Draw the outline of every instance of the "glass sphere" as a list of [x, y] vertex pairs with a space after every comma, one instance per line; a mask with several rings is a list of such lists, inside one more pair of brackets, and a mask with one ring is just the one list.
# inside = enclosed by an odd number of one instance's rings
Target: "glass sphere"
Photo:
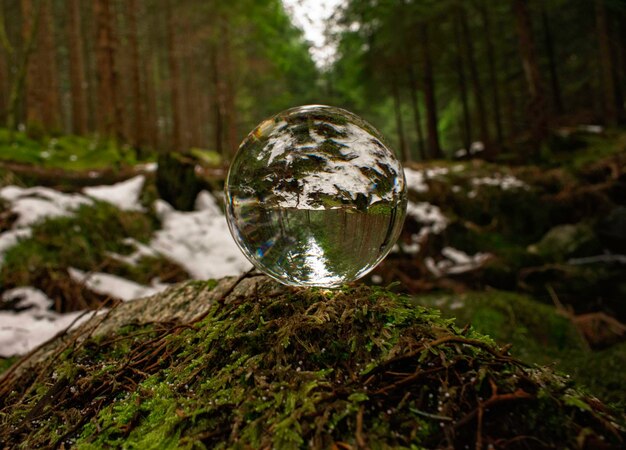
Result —
[[242, 143], [231, 165], [226, 182], [227, 219], [231, 233], [241, 250], [256, 267], [269, 276], [287, 285], [333, 287], [358, 279], [370, 271], [388, 254], [400, 234], [406, 211], [406, 187], [402, 166], [385, 144], [379, 132], [359, 117], [341, 108], [317, 105], [311, 105], [288, 109], [259, 124]]

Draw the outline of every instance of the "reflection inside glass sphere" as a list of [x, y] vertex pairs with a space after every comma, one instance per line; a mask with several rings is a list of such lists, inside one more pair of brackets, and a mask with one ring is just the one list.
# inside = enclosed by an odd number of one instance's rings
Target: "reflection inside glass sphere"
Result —
[[280, 282], [291, 285], [333, 287], [359, 278], [376, 266], [391, 249], [401, 231], [406, 209], [406, 188], [401, 165], [384, 143], [380, 133], [359, 117], [345, 110], [329, 106], [312, 105], [289, 109], [261, 123], [244, 140], [230, 168], [226, 184], [227, 218], [231, 232], [240, 248], [256, 267]]

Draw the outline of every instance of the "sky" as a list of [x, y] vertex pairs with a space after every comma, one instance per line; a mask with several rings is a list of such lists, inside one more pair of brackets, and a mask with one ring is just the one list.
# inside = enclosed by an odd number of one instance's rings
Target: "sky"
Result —
[[345, 0], [282, 0], [294, 23], [304, 31], [305, 38], [312, 43], [311, 52], [313, 59], [319, 68], [331, 62], [335, 54], [335, 48], [328, 44], [324, 35], [325, 23], [331, 16], [338, 6], [342, 4]]

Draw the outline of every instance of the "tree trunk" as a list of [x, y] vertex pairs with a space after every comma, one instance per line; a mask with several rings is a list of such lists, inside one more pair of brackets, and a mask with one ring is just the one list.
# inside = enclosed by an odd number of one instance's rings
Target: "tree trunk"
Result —
[[40, 42], [38, 49], [36, 61], [40, 68], [39, 68], [42, 93], [42, 114], [44, 127], [48, 131], [58, 131], [60, 127], [60, 116], [61, 110], [59, 94], [59, 90], [58, 71], [56, 53], [56, 45], [54, 33], [54, 25], [51, 0], [42, 0], [43, 2], [41, 22], [39, 34]]
[[617, 40], [618, 44], [619, 54], [619, 58], [621, 62], [621, 70], [620, 75], [621, 79], [620, 86], [626, 86], [626, 12], [622, 12], [619, 20], [620, 38]]
[[67, 0], [68, 27], [68, 43], [70, 74], [71, 90], [72, 126], [72, 132], [83, 135], [87, 132], [87, 108], [85, 92], [86, 84], [83, 50], [83, 37], [81, 29], [81, 20], [79, 0]]
[[[33, 35], [35, 40], [33, 51], [35, 58], [28, 64], [26, 69], [25, 92], [25, 119], [27, 128], [32, 135], [37, 129], [37, 133], [42, 133], [44, 124], [43, 113], [43, 98], [41, 74], [41, 65], [37, 59], [41, 54], [41, 45], [40, 30], [43, 21], [41, 17], [39, 23], [36, 29], [33, 24], [34, 20], [33, 7], [32, 0], [21, 0], [21, 5], [23, 21], [22, 26], [22, 37], [25, 41], [29, 36]], [[45, 0], [40, 0], [41, 10], [40, 14], [43, 14], [44, 4]]]
[[604, 118], [606, 125], [613, 126], [617, 125], [618, 119], [618, 113], [612, 55], [611, 55], [609, 31], [604, 0], [595, 0], [596, 29], [598, 40], [600, 65], [602, 80], [603, 104]]
[[458, 14], [454, 19], [453, 29], [454, 33], [456, 50], [455, 53], [455, 61], [459, 90], [461, 95], [462, 113], [462, 136], [462, 145], [468, 152], [472, 143], [470, 118], [467, 91], [467, 86], [463, 61], [461, 38], [459, 26]]
[[178, 152], [182, 151], [181, 118], [180, 85], [180, 72], [177, 52], [175, 30], [176, 26], [172, 10], [171, 0], [166, 0], [167, 30], [168, 61], [170, 80], [170, 92], [172, 127], [171, 142], [171, 149]]
[[153, 55], [152, 57], [148, 57], [144, 69], [143, 84], [144, 82], [143, 92], [145, 92], [146, 106], [146, 113], [144, 117], [144, 123], [141, 127], [145, 130], [146, 142], [151, 149], [155, 150], [159, 149], [160, 142], [159, 138], [160, 134], [157, 124], [158, 120], [158, 108], [155, 89], [154, 73], [154, 68], [156, 64], [154, 61], [155, 57]]
[[401, 103], [397, 80], [397, 77], [394, 75], [391, 81], [391, 85], [393, 98], [394, 102], [394, 109], [398, 139], [401, 160], [405, 162], [410, 160], [407, 150], [406, 140], [402, 118]]
[[433, 75], [433, 69], [430, 51], [428, 25], [424, 22], [419, 28], [419, 43], [423, 65], [423, 81], [426, 107], [427, 127], [427, 146], [430, 157], [435, 159], [443, 157], [439, 142], [435, 87], [435, 83]]
[[[9, 56], [5, 50], [3, 46], [0, 46], [0, 124], [5, 124], [6, 119], [7, 115], [7, 107], [6, 109], [8, 98], [5, 96], [9, 89], [9, 77], [8, 66]], [[0, 13], [0, 20], [3, 20], [3, 15], [4, 14]], [[4, 7], [0, 4], [0, 9]]]
[[500, 97], [500, 82], [498, 75], [496, 59], [496, 53], [493, 41], [491, 27], [491, 19], [488, 7], [484, 1], [480, 9], [483, 25], [483, 31], [487, 53], [489, 80], [491, 87], [493, 106], [493, 114], [498, 148], [502, 148], [503, 144], [503, 138], [502, 117]]
[[4, 9], [0, 8], [2, 15], [0, 18], [0, 37], [5, 51], [11, 58], [11, 70], [13, 74], [9, 89], [7, 108], [7, 128], [12, 131], [17, 127], [19, 120], [19, 107], [23, 100], [25, 95], [25, 87], [29, 64], [32, 54], [35, 49], [37, 33], [41, 16], [42, 4], [41, 0], [37, 5], [36, 10], [33, 15], [32, 4], [30, 0], [23, 0], [21, 4], [23, 20], [21, 33], [24, 42], [20, 58], [16, 53], [16, 49], [10, 43], [7, 36], [4, 17]]
[[551, 88], [552, 86], [552, 95], [554, 110], [557, 114], [562, 114], [564, 110], [561, 94], [560, 85], [557, 72], [553, 38], [551, 30], [549, 17], [544, 2], [541, 2], [542, 8], [542, 21], [544, 33], [544, 39], [548, 60]]
[[414, 123], [417, 139], [417, 145], [422, 162], [427, 159], [422, 128], [422, 122], [420, 109], [417, 95], [418, 89], [418, 85], [413, 66], [413, 64], [409, 61], [408, 66], [409, 90], [411, 98], [411, 102], [414, 118]]
[[531, 125], [531, 131], [532, 143], [534, 144], [533, 153], [537, 154], [539, 150], [539, 146], [544, 142], [548, 134], [548, 124], [545, 104], [546, 105], [543, 87], [538, 65], [532, 33], [531, 21], [528, 6], [528, 0], [512, 0], [512, 7], [515, 20], [518, 38], [519, 48], [529, 94], [528, 112], [529, 122]]
[[110, 0], [94, 0], [94, 12], [96, 24], [96, 65], [98, 85], [97, 94], [98, 102], [97, 109], [97, 128], [104, 135], [112, 137], [121, 138], [120, 134], [121, 121], [119, 116], [121, 112], [117, 102], [117, 74], [115, 66], [115, 39], [113, 29], [113, 18]]
[[130, 49], [130, 76], [132, 99], [132, 124], [130, 134], [130, 141], [138, 156], [141, 156], [141, 150], [146, 141], [144, 126], [144, 114], [143, 105], [144, 97], [141, 85], [140, 67], [141, 63], [139, 50], [137, 17], [138, 9], [137, 0], [126, 0], [128, 23], [128, 42]]
[[226, 162], [230, 155], [225, 151], [223, 143], [223, 137], [224, 121], [222, 105], [222, 88], [221, 75], [219, 67], [218, 49], [216, 45], [212, 45], [211, 52], [211, 67], [212, 95], [211, 100], [213, 107], [213, 119], [214, 127], [213, 127], [215, 151], [221, 155]]
[[620, 11], [614, 19], [616, 39], [613, 39], [615, 60], [616, 63], [614, 67], [618, 101], [618, 115], [620, 115], [619, 121], [626, 122], [626, 111], [623, 106], [626, 99], [626, 42], [626, 11]]
[[474, 53], [474, 49], [472, 37], [469, 28], [468, 20], [466, 12], [464, 8], [460, 7], [458, 11], [460, 18], [461, 29], [466, 52], [466, 56], [468, 63], [471, 83], [475, 101], [476, 113], [479, 127], [480, 137], [485, 149], [484, 155], [488, 158], [493, 158], [497, 152], [491, 141], [487, 121], [487, 117], [482, 86], [478, 72], [477, 62]]
[[225, 136], [226, 138], [226, 148], [230, 161], [237, 150], [238, 145], [237, 138], [237, 131], [235, 99], [235, 92], [233, 64], [231, 52], [230, 29], [230, 25], [225, 19], [221, 26], [223, 41], [222, 46], [223, 50], [224, 84], [224, 109], [227, 123]]

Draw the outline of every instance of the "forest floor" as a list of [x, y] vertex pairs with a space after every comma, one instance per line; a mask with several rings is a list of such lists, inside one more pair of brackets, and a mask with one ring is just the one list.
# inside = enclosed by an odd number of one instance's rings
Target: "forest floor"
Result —
[[[626, 383], [622, 375], [626, 362], [626, 319], [624, 270], [626, 263], [626, 132], [591, 133], [578, 130], [562, 138], [564, 144], [540, 165], [491, 164], [476, 160], [407, 164], [405, 170], [410, 193], [407, 218], [401, 239], [389, 257], [359, 284], [380, 285], [410, 295], [414, 304], [436, 307], [462, 327], [469, 322], [480, 333], [488, 334], [501, 344], [512, 344], [512, 354], [528, 362], [554, 366], [587, 387], [592, 394], [623, 409], [626, 405]], [[223, 194], [211, 190], [216, 180], [205, 180], [208, 189], [198, 197], [195, 211], [179, 212], [158, 198], [154, 182], [154, 164], [146, 160], [139, 168], [133, 156], [116, 150], [96, 161], [73, 150], [48, 150], [70, 139], [60, 139], [44, 148], [25, 140], [32, 153], [8, 161], [16, 152], [0, 147], [0, 157], [6, 160], [0, 168], [0, 358], [0, 369], [76, 321], [87, 319], [81, 311], [96, 309], [113, 301], [127, 301], [162, 291], [173, 283], [189, 279], [217, 278], [246, 272], [250, 266], [230, 238], [222, 211]], [[106, 157], [115, 162], [113, 170], [107, 168]]]

